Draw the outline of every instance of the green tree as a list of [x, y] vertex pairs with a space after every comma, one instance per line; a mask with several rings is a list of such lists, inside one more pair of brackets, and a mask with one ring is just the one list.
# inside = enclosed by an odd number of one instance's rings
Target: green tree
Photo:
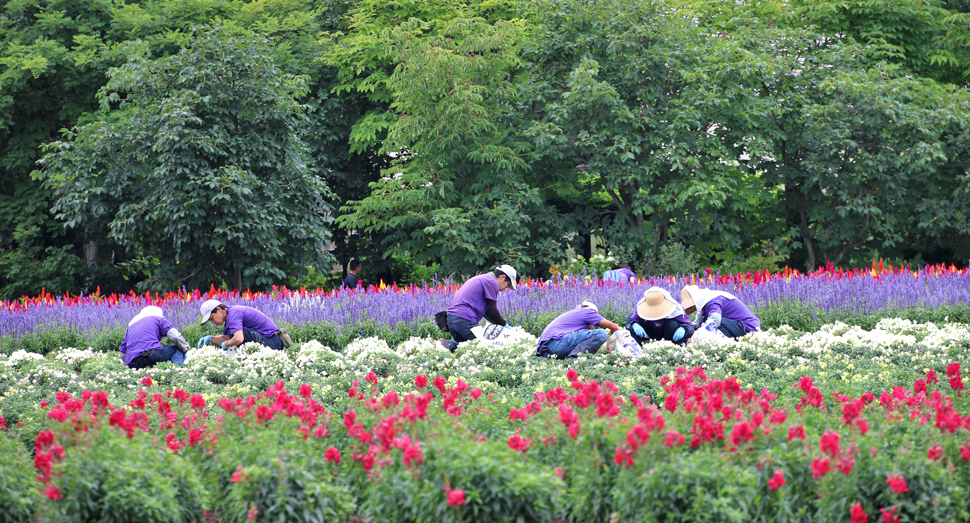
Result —
[[268, 41], [252, 33], [218, 27], [197, 33], [179, 54], [158, 60], [138, 59], [111, 71], [109, 83], [99, 92], [104, 108], [118, 106], [101, 120], [67, 133], [64, 140], [48, 145], [42, 174], [58, 199], [53, 211], [70, 226], [107, 226], [110, 236], [154, 266], [146, 287], [166, 290], [176, 285], [203, 286], [224, 281], [239, 288], [264, 288], [282, 280], [288, 274], [300, 275], [308, 265], [323, 269], [330, 260], [327, 248], [330, 238], [326, 183], [314, 174], [301, 128], [305, 123], [305, 108], [295, 99], [306, 94], [305, 78], [281, 73]]

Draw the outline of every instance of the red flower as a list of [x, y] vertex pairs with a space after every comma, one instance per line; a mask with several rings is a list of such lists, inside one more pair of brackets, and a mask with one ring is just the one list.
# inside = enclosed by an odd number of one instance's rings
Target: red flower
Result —
[[823, 434], [820, 440], [820, 447], [822, 451], [831, 456], [837, 456], [840, 452], [840, 448], [839, 444], [840, 438], [840, 434], [833, 432], [828, 432]]
[[685, 437], [677, 431], [673, 430], [667, 432], [665, 439], [664, 445], [670, 447], [674, 447], [679, 446], [686, 443]]
[[447, 502], [449, 506], [459, 506], [465, 504], [467, 501], [464, 496], [464, 489], [450, 489], [447, 487], [443, 487], [443, 489], [447, 494]]
[[567, 379], [571, 382], [575, 382], [578, 378], [578, 374], [575, 370], [571, 369], [567, 369]]
[[365, 381], [369, 382], [376, 386], [378, 384], [378, 380], [376, 375], [375, 373], [371, 371], [365, 377]]
[[901, 522], [897, 514], [898, 507], [894, 505], [890, 509], [882, 508], [881, 511], [883, 517], [882, 519], [883, 523], [901, 523]]
[[301, 384], [300, 388], [299, 395], [305, 398], [309, 398], [312, 394], [312, 389], [309, 385], [305, 384]]
[[446, 384], [446, 379], [440, 376], [437, 376], [434, 380], [433, 385], [437, 388], [443, 393], [445, 392]]
[[419, 375], [415, 377], [414, 382], [416, 387], [420, 389], [426, 387], [427, 385], [427, 377], [423, 375]]
[[523, 438], [517, 434], [515, 434], [508, 439], [508, 445], [512, 450], [521, 451], [525, 452], [529, 447], [531, 443], [531, 440], [527, 438]]
[[887, 483], [894, 492], [899, 493], [904, 493], [909, 491], [903, 476], [898, 474], [888, 476], [886, 484]]
[[800, 439], [805, 440], [806, 436], [804, 429], [802, 425], [792, 425], [789, 429], [787, 440]]
[[477, 388], [470, 391], [470, 395], [476, 400], [481, 396], [482, 392], [480, 388]]
[[815, 458], [811, 464], [811, 468], [813, 472], [811, 477], [817, 479], [822, 477], [828, 473], [831, 469], [830, 464], [830, 460], [827, 458]]
[[964, 445], [960, 447], [961, 454], [961, 458], [965, 460], [966, 461], [970, 462], [970, 445]]
[[931, 369], [926, 372], [926, 380], [928, 384], [932, 384], [939, 383], [939, 380], [937, 374], [935, 370]]
[[841, 459], [837, 462], [836, 466], [843, 474], [848, 475], [850, 474], [855, 464], [855, 460], [851, 458], [846, 456]]
[[148, 387], [152, 386], [153, 382], [151, 377], [150, 376], [146, 376], [142, 378], [141, 382], [143, 386]]
[[339, 452], [336, 448], [332, 447], [328, 447], [325, 453], [325, 461], [336, 463], [339, 463], [342, 459]]
[[242, 466], [238, 466], [231, 477], [230, 482], [234, 483], [238, 482], [247, 481], [250, 479], [249, 478], [245, 471], [245, 470]]
[[935, 445], [928, 450], [927, 459], [934, 461], [939, 460], [943, 454], [943, 450], [941, 446]]
[[784, 423], [787, 418], [786, 412], [784, 409], [778, 410], [773, 408], [769, 421], [772, 424], [779, 424]]
[[868, 523], [868, 517], [862, 508], [861, 503], [856, 503], [850, 510], [851, 523]]
[[783, 471], [779, 470], [775, 470], [773, 475], [767, 482], [769, 490], [776, 490], [780, 487], [786, 483], [784, 476]]
[[63, 496], [60, 491], [59, 487], [55, 486], [46, 488], [45, 494], [48, 499], [55, 500], [59, 500], [63, 498]]
[[200, 395], [192, 395], [191, 400], [191, 407], [194, 409], [201, 409], [205, 408], [206, 404], [204, 398]]

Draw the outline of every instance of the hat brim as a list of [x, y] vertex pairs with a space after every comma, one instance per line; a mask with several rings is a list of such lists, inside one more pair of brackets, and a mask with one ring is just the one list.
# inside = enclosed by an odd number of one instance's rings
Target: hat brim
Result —
[[681, 305], [685, 310], [685, 311], [691, 307], [695, 306], [695, 302], [689, 292], [685, 292], [681, 294]]
[[676, 307], [677, 305], [665, 299], [662, 303], [656, 306], [651, 306], [646, 303], [644, 299], [640, 299], [636, 304], [637, 315], [646, 320], [650, 320], [651, 321], [666, 318]]
[[200, 325], [204, 325], [209, 321], [211, 314], [211, 310], [210, 312], [203, 316], [203, 318], [201, 322], [200, 321]]

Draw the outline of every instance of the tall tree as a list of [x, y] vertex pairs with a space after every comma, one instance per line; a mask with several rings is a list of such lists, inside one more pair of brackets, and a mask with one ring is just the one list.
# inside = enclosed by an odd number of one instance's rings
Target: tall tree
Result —
[[306, 110], [295, 99], [306, 94], [305, 78], [281, 73], [268, 41], [252, 33], [218, 27], [198, 32], [183, 51], [169, 58], [136, 60], [111, 71], [110, 80], [100, 94], [104, 108], [118, 107], [99, 122], [91, 123], [67, 134], [64, 140], [49, 145], [42, 174], [58, 199], [53, 211], [70, 226], [105, 223], [112, 237], [154, 266], [148, 288], [168, 289], [175, 285], [203, 286], [224, 281], [239, 288], [263, 288], [281, 281], [288, 274], [299, 274], [309, 265], [323, 270], [331, 259], [326, 249], [330, 240], [329, 189], [309, 164], [310, 155], [302, 136]]

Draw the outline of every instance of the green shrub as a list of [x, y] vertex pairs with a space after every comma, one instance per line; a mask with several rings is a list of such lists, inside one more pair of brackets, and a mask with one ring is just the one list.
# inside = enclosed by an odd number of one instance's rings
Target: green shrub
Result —
[[[424, 461], [420, 466], [419, 473], [400, 465], [386, 467], [378, 478], [363, 477], [361, 513], [383, 522], [448, 522], [452, 521], [529, 522], [552, 521], [562, 483], [552, 470], [539, 470], [508, 448], [504, 441], [474, 441], [459, 434], [448, 434], [423, 442]], [[446, 488], [464, 490], [465, 504], [453, 507], [448, 505]]]
[[0, 430], [0, 523], [30, 522], [34, 520], [35, 507], [40, 499], [37, 487], [36, 475], [34, 471], [30, 453], [21, 442]]
[[144, 434], [138, 434], [133, 440], [116, 430], [102, 426], [100, 430], [93, 429], [76, 445], [67, 445], [64, 459], [55, 465], [52, 477], [63, 498], [58, 500], [45, 499], [40, 511], [59, 522], [139, 523], [146, 522], [189, 522], [202, 520], [206, 495], [197, 470], [190, 462], [169, 451]]

